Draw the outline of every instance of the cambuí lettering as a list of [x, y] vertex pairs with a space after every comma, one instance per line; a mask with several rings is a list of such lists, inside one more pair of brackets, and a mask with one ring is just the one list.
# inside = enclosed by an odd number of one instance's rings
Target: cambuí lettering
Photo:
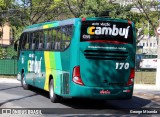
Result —
[[87, 28], [87, 33], [90, 35], [107, 35], [118, 36], [116, 35], [124, 36], [125, 39], [129, 38], [128, 37], [129, 30], [130, 26], [129, 26], [125, 28], [119, 28], [115, 26], [117, 25], [113, 25], [113, 27], [98, 27], [92, 26]]

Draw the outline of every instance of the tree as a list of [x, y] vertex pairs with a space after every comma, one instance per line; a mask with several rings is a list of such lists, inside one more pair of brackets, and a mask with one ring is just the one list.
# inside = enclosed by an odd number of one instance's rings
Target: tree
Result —
[[64, 0], [65, 4], [68, 9], [72, 14], [75, 17], [103, 17], [101, 16], [105, 17], [109, 16], [109, 11], [113, 11], [119, 4], [116, 4], [114, 3], [110, 0]]
[[[158, 7], [157, 7], [159, 3], [157, 1], [153, 1], [137, 0], [133, 0], [133, 2], [135, 6], [140, 12], [143, 16], [143, 18], [141, 22], [143, 22], [144, 25], [149, 24], [150, 24], [151, 30], [145, 30], [146, 29], [145, 25], [144, 27], [142, 26], [144, 29], [144, 32], [145, 34], [148, 33], [151, 35], [157, 35], [156, 31], [157, 25], [158, 27], [159, 14]], [[158, 43], [158, 40], [157, 41]]]
[[21, 0], [21, 5], [20, 3], [16, 3], [15, 8], [20, 10], [20, 15], [19, 19], [17, 18], [20, 23], [24, 26], [30, 25], [42, 22], [58, 19], [61, 15], [65, 13], [66, 10], [64, 8], [64, 2], [63, 4], [62, 0]]
[[143, 23], [145, 18], [145, 23], [147, 21], [144, 16], [140, 13], [132, 12], [131, 9], [135, 4], [130, 4], [126, 6], [123, 6], [118, 3], [116, 3], [112, 0], [66, 0], [64, 1], [66, 5], [66, 6], [70, 12], [71, 12], [74, 17], [106, 17], [117, 18], [130, 20], [134, 22], [136, 26], [137, 29], [138, 39], [137, 43], [142, 39], [147, 32], [146, 23], [144, 25]]

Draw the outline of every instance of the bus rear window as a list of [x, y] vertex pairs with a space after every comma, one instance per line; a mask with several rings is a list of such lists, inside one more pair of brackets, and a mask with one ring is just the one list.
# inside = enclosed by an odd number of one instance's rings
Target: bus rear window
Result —
[[131, 23], [120, 22], [110, 21], [83, 21], [81, 27], [81, 42], [86, 41], [96, 41], [100, 40], [108, 42], [106, 41], [113, 41], [125, 43], [133, 43], [133, 34], [132, 27]]

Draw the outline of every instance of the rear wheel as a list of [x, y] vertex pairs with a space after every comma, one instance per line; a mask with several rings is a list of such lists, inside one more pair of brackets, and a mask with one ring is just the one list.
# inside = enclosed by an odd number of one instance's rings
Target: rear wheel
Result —
[[29, 85], [27, 84], [26, 83], [24, 77], [25, 79], [25, 74], [23, 73], [21, 77], [21, 84], [24, 89], [27, 90], [29, 89]]
[[51, 102], [55, 103], [59, 102], [61, 97], [55, 94], [54, 91], [54, 86], [53, 79], [50, 80], [49, 90], [49, 94]]

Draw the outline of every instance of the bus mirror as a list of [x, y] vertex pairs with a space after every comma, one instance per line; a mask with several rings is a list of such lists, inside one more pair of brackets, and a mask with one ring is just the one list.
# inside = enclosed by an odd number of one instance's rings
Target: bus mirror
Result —
[[16, 40], [14, 44], [14, 50], [17, 51], [18, 49], [18, 43], [17, 45], [18, 40]]

